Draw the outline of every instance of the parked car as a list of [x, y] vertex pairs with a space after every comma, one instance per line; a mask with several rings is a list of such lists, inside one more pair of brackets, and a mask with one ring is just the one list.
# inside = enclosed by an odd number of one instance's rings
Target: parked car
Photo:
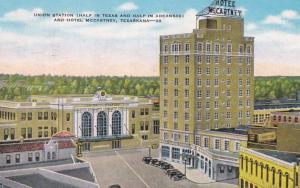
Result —
[[154, 165], [157, 161], [158, 163], [158, 159], [151, 159], [150, 162], [151, 165]]
[[166, 165], [171, 165], [169, 163], [162, 161], [160, 164], [160, 168], [161, 168]]
[[149, 164], [152, 158], [153, 157], [145, 157], [141, 160], [146, 164]]
[[158, 161], [153, 164], [153, 165], [157, 167], [161, 167], [160, 166], [162, 162], [163, 161]]
[[176, 169], [171, 169], [167, 171], [167, 175], [170, 177], [174, 176], [175, 175], [180, 171]]
[[169, 165], [165, 165], [161, 167], [165, 172], [166, 174], [167, 172], [167, 170], [174, 169], [174, 167], [172, 165], [168, 164]]
[[175, 175], [171, 178], [175, 181], [177, 181], [185, 179], [187, 177], [184, 175], [185, 174], [179, 173]]
[[111, 185], [107, 188], [121, 188], [121, 186], [117, 184], [113, 184], [115, 185]]

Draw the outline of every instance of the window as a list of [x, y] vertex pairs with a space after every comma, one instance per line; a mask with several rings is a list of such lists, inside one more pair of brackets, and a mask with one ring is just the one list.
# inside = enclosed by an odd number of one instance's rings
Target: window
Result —
[[16, 154], [15, 157], [15, 163], [20, 163], [20, 154]]
[[224, 143], [224, 149], [225, 151], [229, 151], [229, 142], [230, 144], [229, 140], [225, 140]]
[[188, 44], [185, 44], [185, 51], [188, 52], [190, 51], [190, 44], [186, 43]]
[[202, 108], [202, 104], [201, 101], [197, 101], [197, 107], [198, 109]]
[[189, 116], [190, 117], [188, 112], [185, 112], [185, 116], [184, 116], [186, 121], [189, 120]]
[[172, 148], [172, 159], [175, 159], [179, 160], [180, 158], [180, 149], [178, 148]]
[[21, 120], [24, 121], [26, 120], [26, 113], [22, 113], [21, 116]]
[[4, 130], [4, 140], [7, 140], [9, 137], [9, 130], [10, 129], [6, 128]]
[[221, 164], [219, 168], [220, 172], [220, 173], [224, 173], [225, 171], [225, 167], [222, 165]]
[[204, 147], [207, 148], [209, 147], [209, 141], [207, 137], [205, 137], [204, 140]]
[[215, 75], [219, 75], [219, 68], [217, 67], [214, 68], [214, 73]]
[[145, 108], [145, 115], [149, 115], [149, 108]]
[[232, 58], [233, 57], [229, 56], [227, 58], [227, 64], [231, 64], [232, 62]]
[[148, 135], [142, 135], [142, 139], [144, 140], [148, 140]]
[[230, 53], [232, 52], [232, 45], [231, 44], [227, 44], [227, 52]]
[[202, 57], [199, 55], [196, 56], [197, 60], [197, 63], [200, 64], [202, 63]]
[[185, 135], [184, 140], [185, 138], [185, 143], [189, 143], [189, 135]]
[[189, 124], [185, 124], [185, 131], [189, 131]]
[[37, 162], [40, 161], [40, 154], [41, 153], [37, 152], [35, 154], [35, 159]]
[[44, 112], [44, 120], [48, 120], [48, 112]]
[[185, 78], [185, 85], [188, 86], [189, 84], [189, 78]]
[[166, 44], [163, 45], [163, 50], [164, 52], [168, 52], [168, 45]]
[[210, 64], [211, 60], [211, 57], [210, 56], [206, 56], [206, 63], [209, 64]]
[[200, 52], [204, 51], [203, 50], [203, 44], [199, 42], [197, 44], [197, 50]]
[[142, 120], [140, 123], [140, 130], [143, 131], [145, 130], [144, 122]]
[[214, 147], [215, 145], [214, 149], [219, 150], [220, 150], [220, 140], [219, 139], [215, 139], [215, 143]]
[[168, 56], [164, 56], [163, 58], [163, 62], [164, 64], [168, 64]]
[[190, 57], [191, 56], [187, 55], [185, 57], [185, 62], [188, 63], [190, 62]]
[[179, 82], [179, 80], [180, 79], [176, 78], [174, 80], [174, 85], [177, 86], [178, 86]]
[[32, 112], [28, 112], [28, 117], [27, 117], [29, 121], [32, 120]]
[[67, 113], [66, 116], [66, 121], [70, 121], [70, 113]]
[[218, 101], [214, 101], [214, 108], [217, 109], [219, 108], [219, 102]]
[[10, 139], [13, 140], [15, 139], [15, 128], [11, 128], [10, 131]]
[[177, 64], [178, 62], [179, 57], [178, 56], [174, 56], [174, 64]]
[[6, 155], [6, 164], [11, 164], [11, 155]]
[[43, 113], [42, 112], [38, 112], [38, 120], [42, 120], [43, 118]]
[[31, 162], [32, 162], [33, 154], [32, 153], [28, 153], [28, 161]]
[[164, 157], [169, 158], [170, 156], [170, 148], [167, 146], [162, 146], [162, 157]]
[[149, 129], [149, 121], [145, 121], [145, 131], [148, 131]]
[[55, 112], [51, 112], [51, 118], [52, 120], [56, 120], [57, 118], [57, 113]]
[[27, 128], [27, 138], [32, 138], [32, 128]]
[[45, 131], [44, 133], [44, 137], [48, 137], [48, 131]]
[[189, 101], [185, 101], [185, 109], [189, 109]]
[[195, 144], [199, 146], [200, 146], [201, 142], [200, 144], [200, 137], [198, 136], [196, 136], [195, 140]]
[[219, 44], [215, 44], [215, 51], [214, 49], [215, 53], [215, 54], [219, 54], [220, 52], [220, 45]]
[[210, 96], [210, 90], [208, 88], [206, 91], [206, 98], [209, 98]]
[[174, 74], [177, 75], [178, 75], [179, 71], [178, 67], [174, 67]]
[[209, 53], [211, 52], [211, 44], [210, 43], [206, 43], [206, 52]]
[[47, 159], [50, 160], [51, 160], [51, 153], [49, 152], [47, 152]]
[[168, 140], [168, 133], [166, 132], [163, 133], [163, 138], [164, 140]]
[[219, 64], [219, 57], [218, 56], [214, 56], [214, 62], [215, 64]]
[[240, 142], [236, 142], [235, 145], [235, 150], [237, 153], [240, 149]]
[[168, 79], [166, 78], [165, 77], [163, 83], [165, 86], [168, 85]]
[[26, 136], [26, 128], [21, 128], [21, 134], [22, 138], [24, 138], [25, 140]]
[[185, 90], [185, 97], [188, 98], [189, 96], [189, 90]]
[[201, 67], [198, 66], [197, 69], [197, 74], [200, 75], [202, 74], [202, 70]]
[[157, 120], [154, 120], [153, 123], [153, 133], [156, 134], [160, 134], [160, 123], [159, 122], [161, 121]]
[[202, 84], [202, 83], [201, 79], [197, 79], [197, 86], [201, 86]]
[[178, 101], [176, 100], [174, 100], [174, 108], [178, 108]]
[[201, 98], [202, 97], [202, 93], [201, 90], [197, 90], [197, 98]]

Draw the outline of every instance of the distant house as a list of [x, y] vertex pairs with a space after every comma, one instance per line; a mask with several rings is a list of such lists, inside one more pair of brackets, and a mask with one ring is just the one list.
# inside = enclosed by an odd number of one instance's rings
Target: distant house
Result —
[[24, 141], [12, 141], [4, 142], [0, 143], [0, 166], [7, 166], [24, 164], [41, 162], [57, 160], [70, 159], [72, 155], [75, 155], [76, 151], [76, 146], [74, 141], [75, 137], [71, 133], [66, 131], [62, 131], [55, 134], [49, 139], [39, 139]]

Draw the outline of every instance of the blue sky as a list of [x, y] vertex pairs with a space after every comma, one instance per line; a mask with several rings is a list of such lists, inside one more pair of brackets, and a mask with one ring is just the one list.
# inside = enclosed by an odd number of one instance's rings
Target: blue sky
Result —
[[[159, 35], [186, 32], [191, 32], [194, 26], [194, 14], [209, 5], [212, 0], [134, 0], [130, 1], [120, 0], [22, 0], [0, 0], [0, 36], [3, 40], [0, 45], [0, 72], [9, 73], [40, 74], [38, 73], [85, 75], [113, 74], [118, 75], [158, 75], [158, 44]], [[300, 75], [299, 54], [300, 44], [300, 1], [296, 0], [237, 0], [236, 5], [245, 11], [245, 33], [256, 38], [256, 48], [255, 75]], [[102, 13], [158, 13], [163, 12], [184, 14], [186, 18], [179, 20], [164, 20], [160, 25], [144, 24], [117, 24], [55, 24], [49, 20], [41, 18], [37, 19], [32, 16], [35, 11], [54, 13], [70, 12], [75, 13], [89, 12]], [[125, 9], [119, 7], [130, 4], [129, 8]], [[131, 67], [139, 67], [138, 72]], [[116, 70], [116, 66], [124, 68]], [[71, 71], [65, 67], [72, 67]]]

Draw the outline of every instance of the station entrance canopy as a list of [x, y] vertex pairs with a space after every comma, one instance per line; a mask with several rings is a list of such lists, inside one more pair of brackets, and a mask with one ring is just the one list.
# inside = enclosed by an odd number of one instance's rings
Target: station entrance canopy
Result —
[[240, 10], [236, 9], [236, 1], [234, 0], [214, 0], [211, 4], [211, 5], [206, 8], [198, 13], [197, 16], [197, 17], [206, 16], [212, 16], [225, 17], [229, 17], [242, 18], [242, 10]]

